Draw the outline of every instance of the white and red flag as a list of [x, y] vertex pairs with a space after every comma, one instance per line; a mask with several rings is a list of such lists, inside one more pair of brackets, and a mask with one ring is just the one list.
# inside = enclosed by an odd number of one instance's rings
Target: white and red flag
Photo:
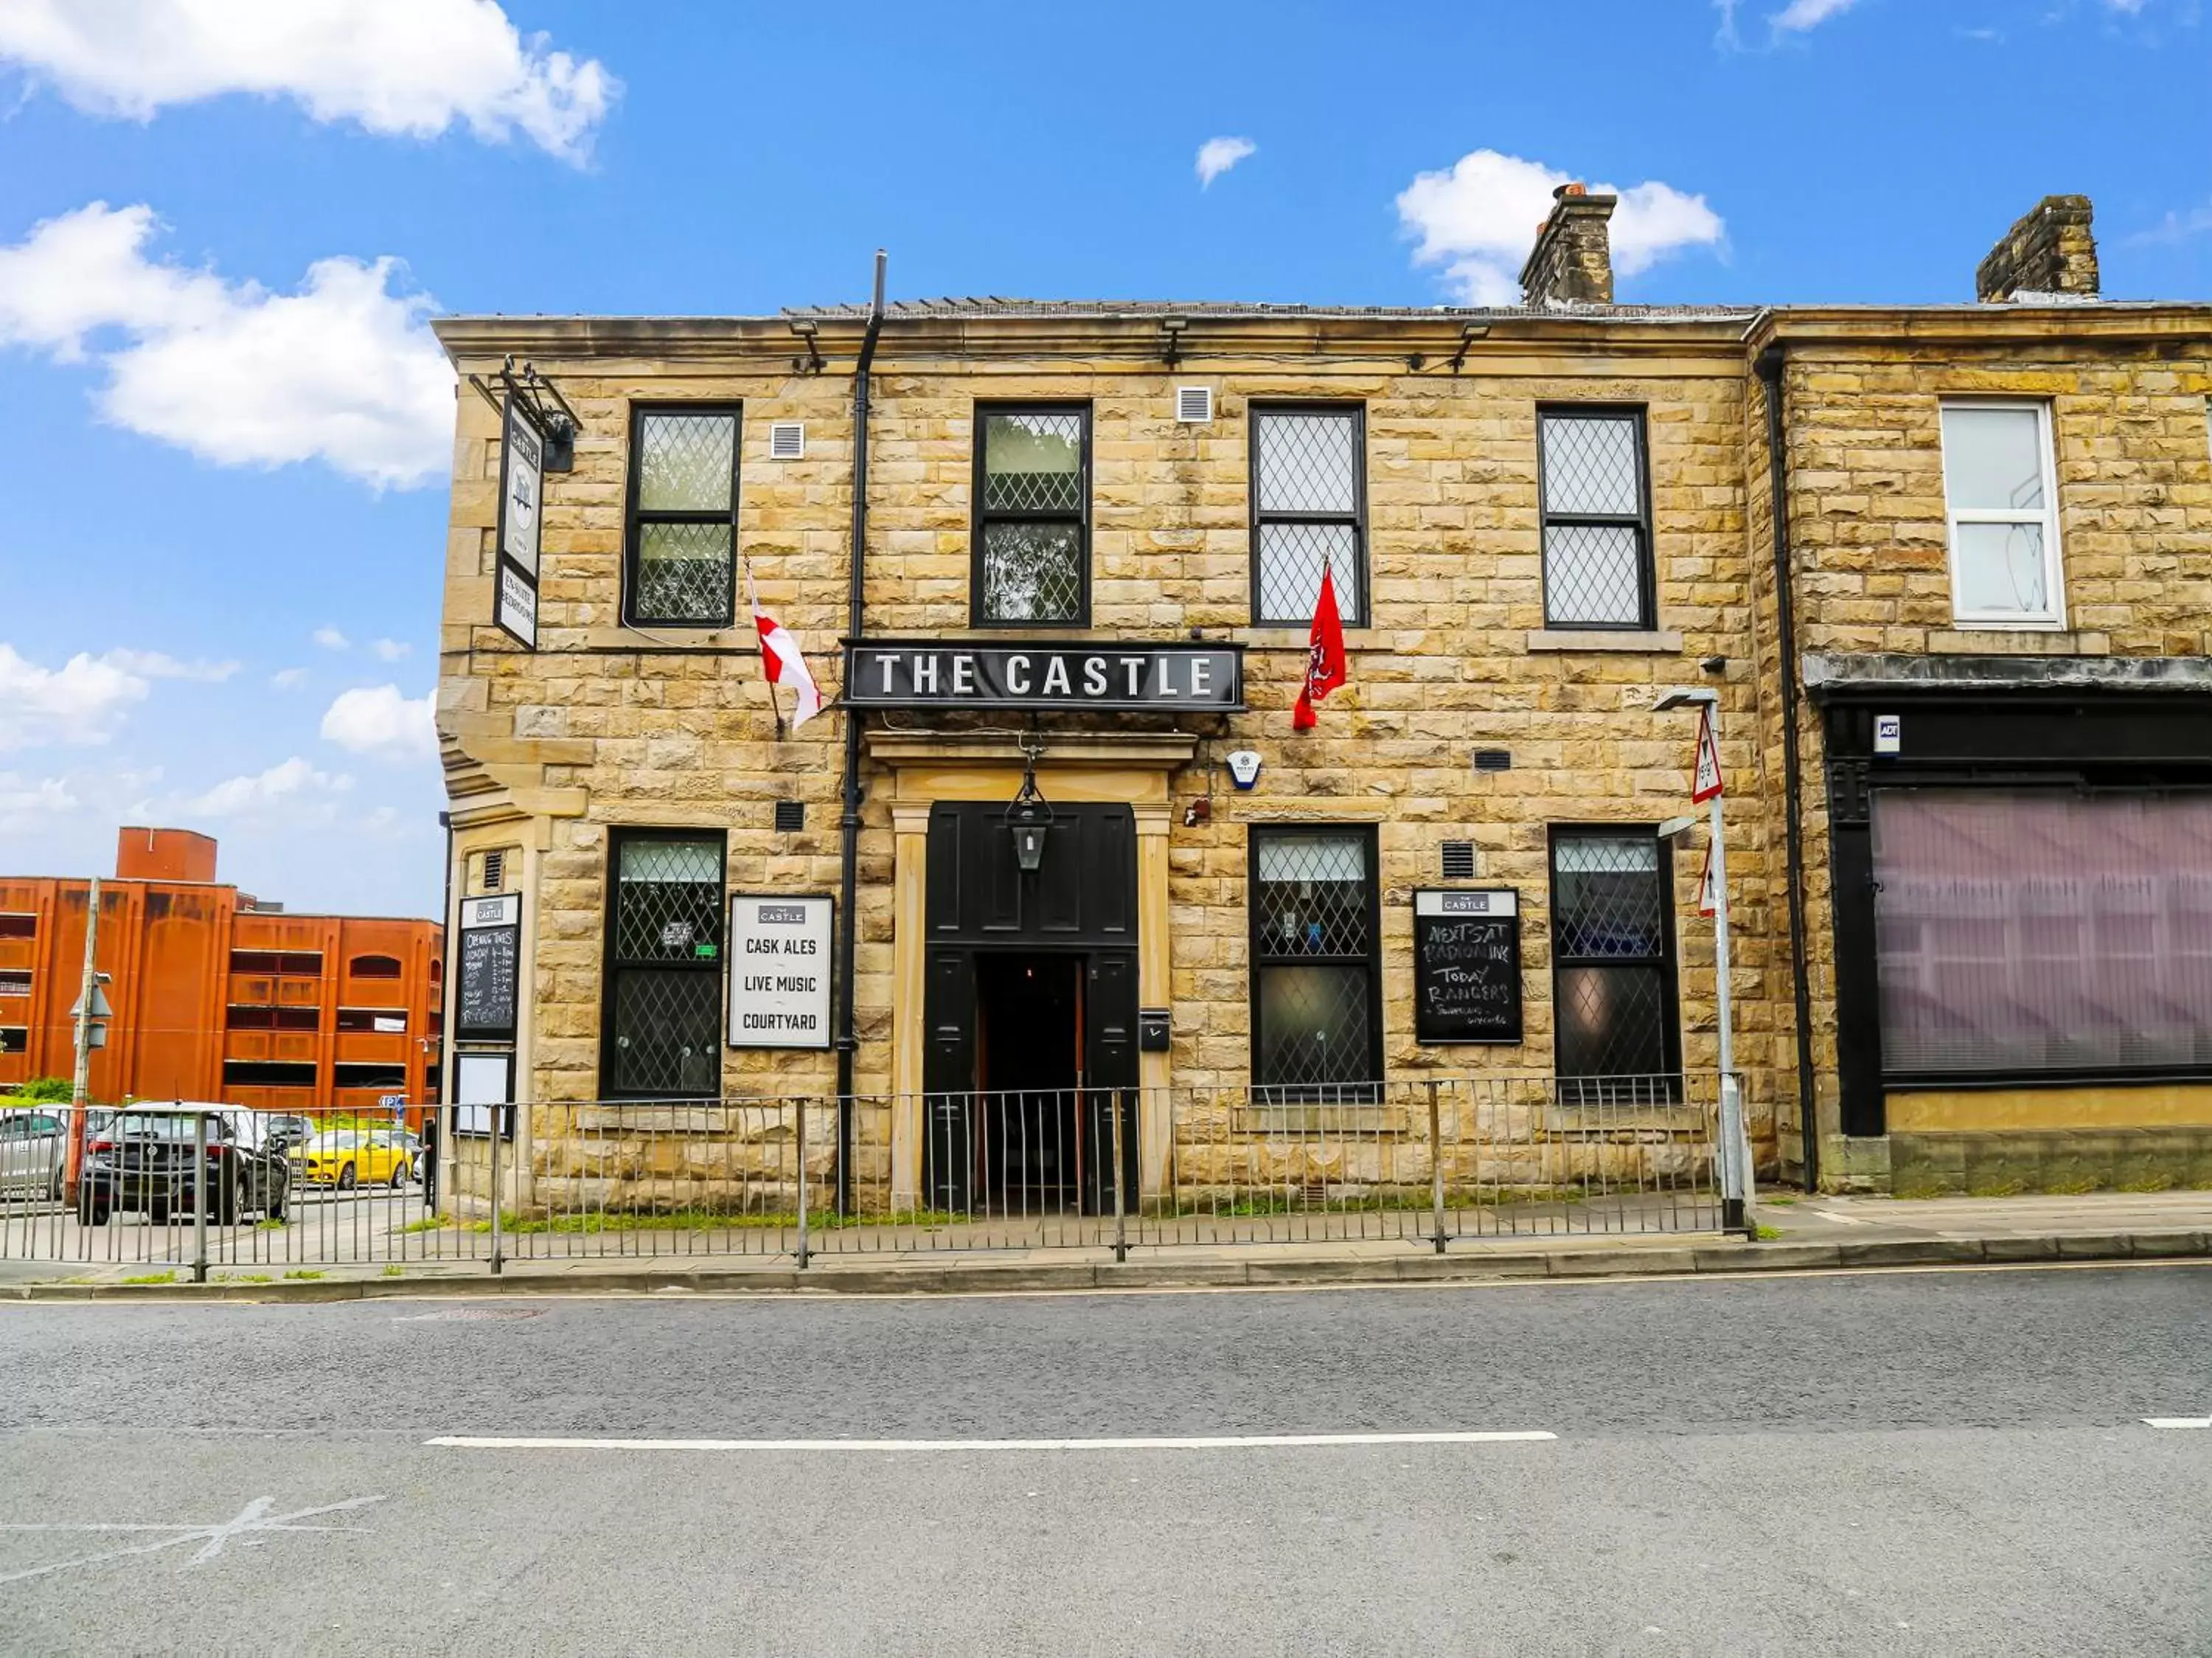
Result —
[[823, 701], [793, 633], [762, 608], [747, 570], [748, 596], [760, 641], [763, 662], [774, 704], [776, 686], [788, 683], [793, 690], [795, 698], [791, 726], [795, 730], [823, 709]]
[[1310, 629], [1309, 661], [1293, 714], [1293, 730], [1306, 732], [1318, 724], [1315, 704], [1347, 680], [1346, 657], [1343, 628], [1330, 570], [1326, 564]]

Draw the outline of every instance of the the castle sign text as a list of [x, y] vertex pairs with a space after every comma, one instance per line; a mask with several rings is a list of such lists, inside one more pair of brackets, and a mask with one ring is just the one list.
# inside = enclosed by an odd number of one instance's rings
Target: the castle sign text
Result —
[[854, 706], [1229, 712], [1244, 709], [1241, 646], [1209, 643], [1000, 643], [872, 641], [848, 643], [842, 701]]

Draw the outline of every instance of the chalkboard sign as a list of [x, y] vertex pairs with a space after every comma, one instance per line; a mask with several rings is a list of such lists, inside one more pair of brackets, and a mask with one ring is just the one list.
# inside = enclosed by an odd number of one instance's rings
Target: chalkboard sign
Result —
[[1519, 1043], [1522, 1039], [1522, 999], [1517, 893], [1511, 889], [1468, 890], [1417, 890], [1414, 922], [1416, 1039], [1425, 1045]]
[[463, 906], [455, 1034], [469, 1039], [511, 1039], [516, 1033], [519, 966], [520, 896], [509, 895], [499, 899], [471, 900]]

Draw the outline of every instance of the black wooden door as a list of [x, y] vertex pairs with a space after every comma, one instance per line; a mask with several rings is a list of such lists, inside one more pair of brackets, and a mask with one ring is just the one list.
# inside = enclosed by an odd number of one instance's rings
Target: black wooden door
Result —
[[1119, 1110], [1124, 1210], [1134, 1210], [1138, 1190], [1138, 1129], [1137, 963], [1134, 951], [1098, 950], [1090, 954], [1085, 974], [1085, 1210], [1092, 1214], [1111, 1213], [1114, 1200], [1107, 1173], [1113, 1165], [1114, 1112]]
[[927, 954], [925, 1090], [921, 1112], [925, 1208], [963, 1214], [970, 1205], [975, 1165], [975, 981], [973, 951], [962, 948], [932, 948]]

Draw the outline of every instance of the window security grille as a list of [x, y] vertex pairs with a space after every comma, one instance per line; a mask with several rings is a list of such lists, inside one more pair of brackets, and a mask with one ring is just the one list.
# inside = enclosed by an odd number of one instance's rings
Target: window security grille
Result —
[[733, 618], [739, 412], [733, 405], [634, 411], [626, 560], [625, 619], [633, 625], [725, 625]]
[[1447, 880], [1469, 880], [1475, 876], [1475, 858], [1474, 844], [1468, 841], [1446, 841], [1441, 845], [1441, 878]]
[[1546, 618], [1552, 627], [1638, 629], [1655, 626], [1651, 543], [1644, 479], [1644, 428], [1640, 409], [1545, 411], [1540, 419]]
[[713, 1097], [720, 1089], [721, 991], [725, 851], [721, 838], [618, 832], [613, 845], [615, 899], [611, 906], [602, 1093], [611, 1097]]
[[769, 426], [769, 455], [772, 460], [793, 460], [803, 459], [805, 453], [804, 424], [798, 422], [774, 422]]
[[1088, 503], [1089, 409], [1085, 406], [980, 409], [973, 579], [973, 614], [978, 625], [1040, 623], [1081, 626], [1089, 618]]
[[1378, 946], [1372, 832], [1352, 827], [1283, 829], [1269, 826], [1253, 831], [1251, 908], [1255, 974], [1252, 1079], [1268, 1103], [1352, 1103], [1372, 1100], [1382, 1064], [1376, 997]]
[[805, 807], [802, 802], [781, 799], [775, 803], [774, 814], [774, 827], [777, 832], [794, 832], [804, 829]]
[[1212, 388], [1203, 386], [1182, 386], [1176, 391], [1176, 422], [1182, 424], [1206, 424], [1213, 419]]
[[1304, 407], [1260, 407], [1252, 412], [1253, 472], [1254, 623], [1260, 625], [1306, 625], [1311, 621], [1324, 568], [1329, 569], [1340, 615], [1348, 625], [1366, 625], [1363, 412], [1358, 406]]
[[[1664, 850], [1651, 829], [1558, 832], [1553, 841], [1553, 935], [1557, 1036], [1556, 1068], [1565, 1090], [1568, 1079], [1645, 1079], [1637, 1093], [1679, 1068], [1679, 1043], [1674, 1024], [1675, 992]], [[1614, 1097], [1602, 1089], [1594, 1097]]]

